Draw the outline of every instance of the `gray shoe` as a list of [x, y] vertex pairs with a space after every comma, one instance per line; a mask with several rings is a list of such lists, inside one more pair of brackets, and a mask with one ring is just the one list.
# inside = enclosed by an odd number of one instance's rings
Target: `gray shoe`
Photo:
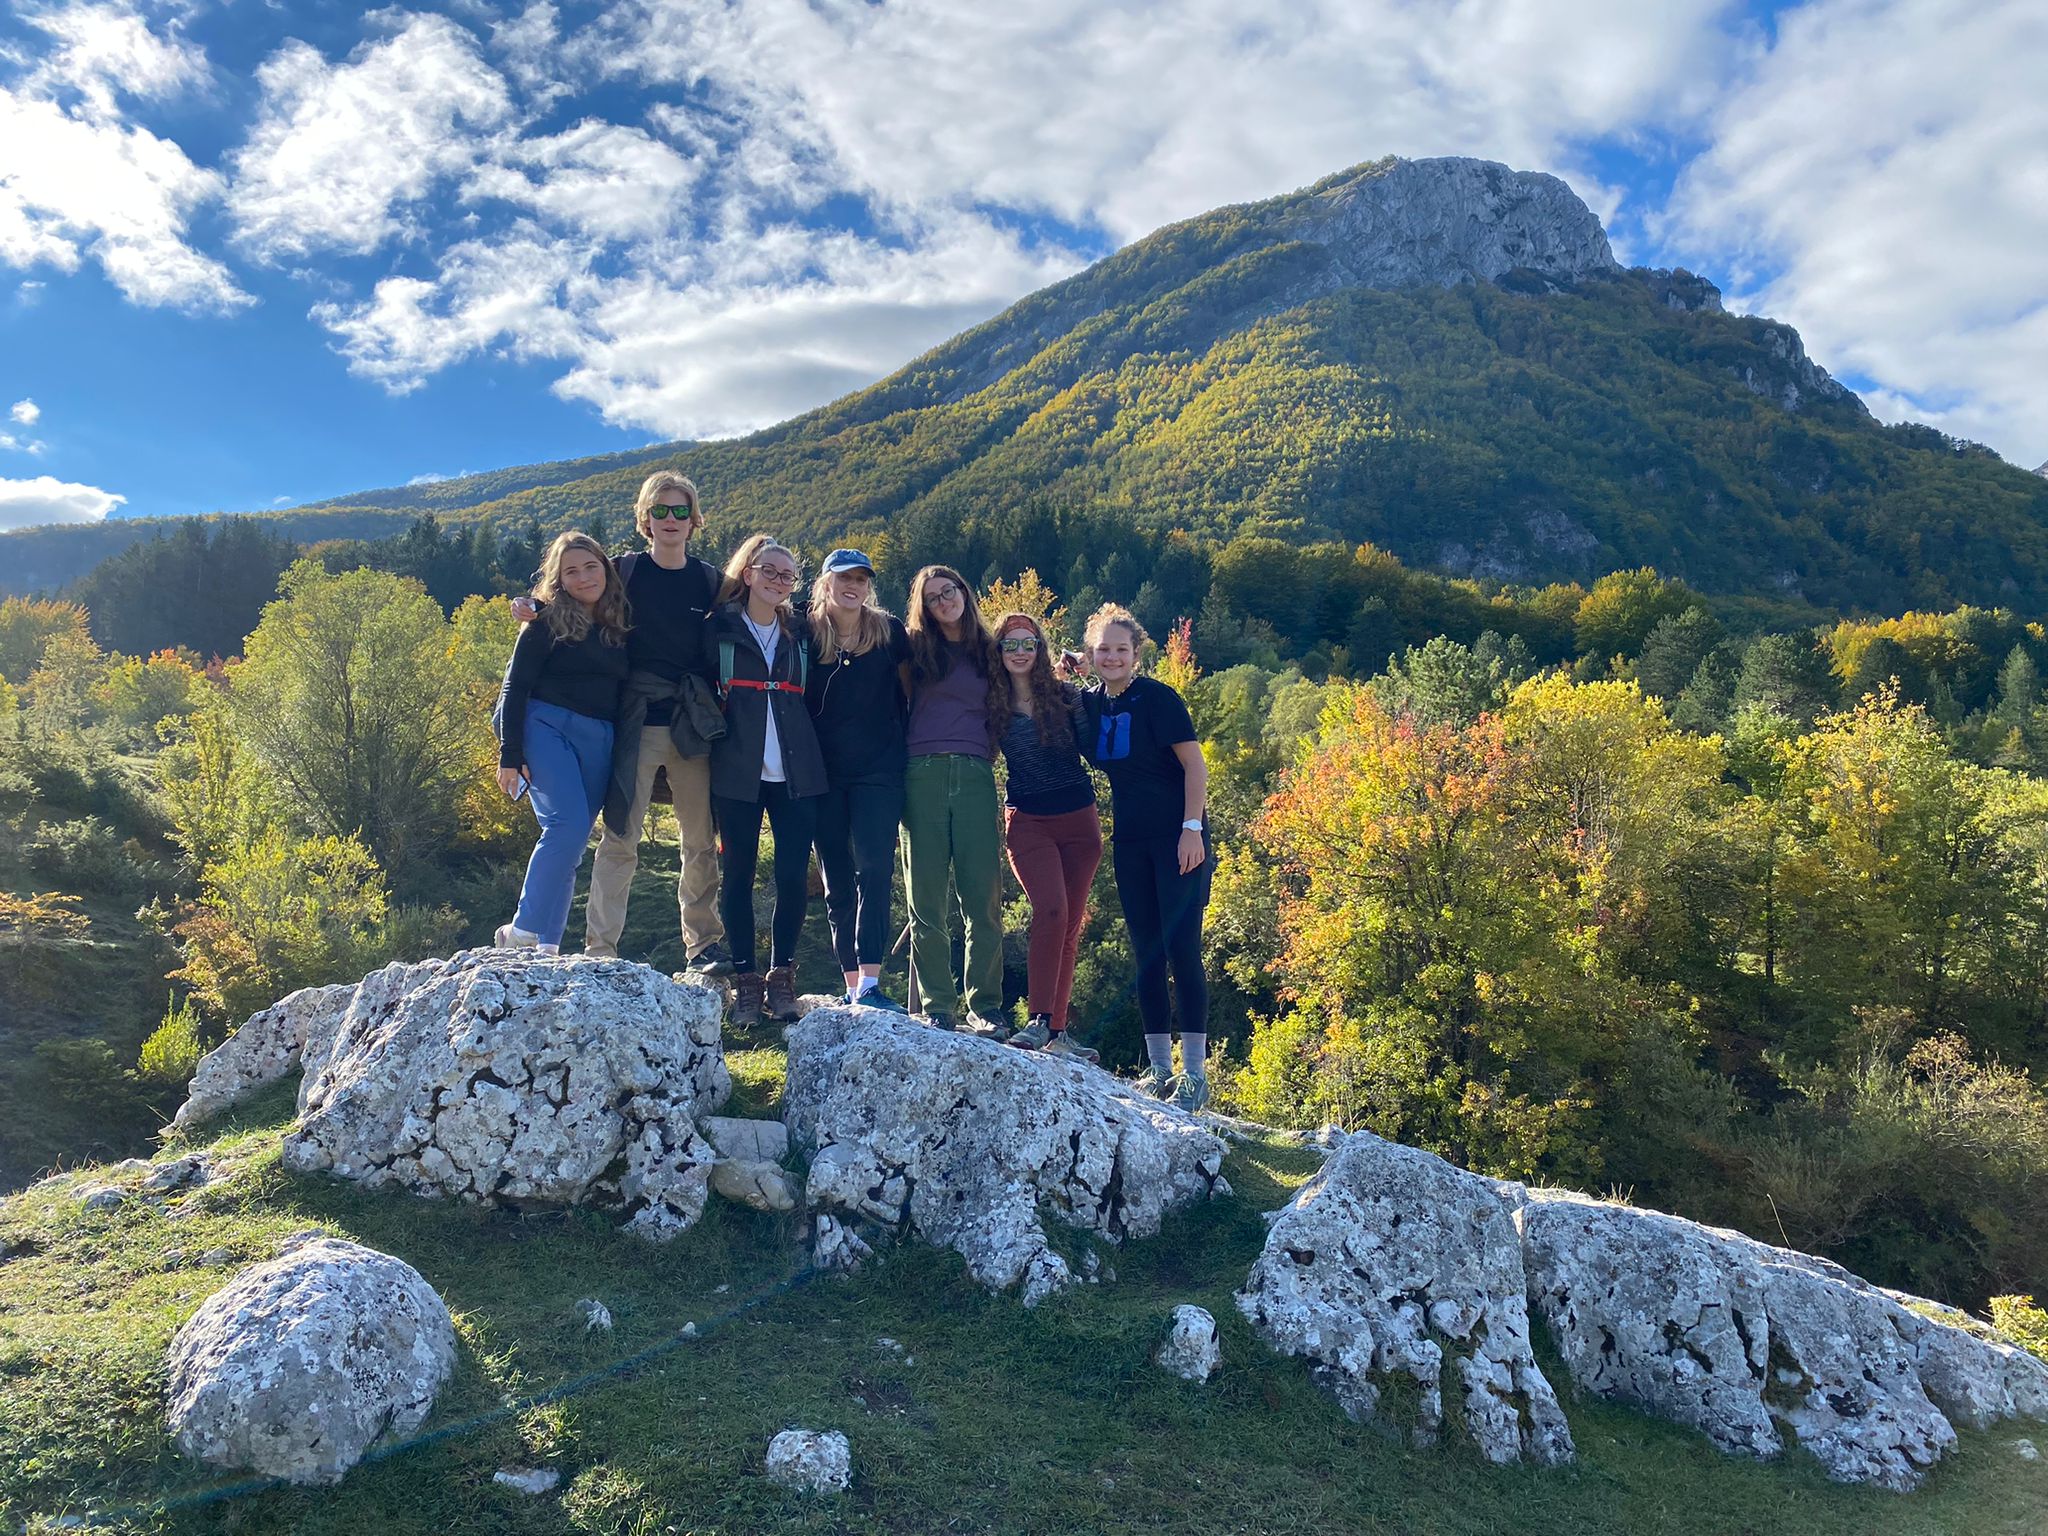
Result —
[[957, 1026], [952, 1014], [941, 1012], [928, 1012], [922, 1016], [924, 1021], [929, 1027], [946, 1032], [953, 1032]]
[[1047, 1054], [1081, 1061], [1091, 1064], [1099, 1064], [1099, 1052], [1072, 1041], [1065, 1031], [1052, 1034], [1050, 1041], [1040, 1049]]
[[1007, 1021], [991, 1018], [969, 1011], [961, 1027], [963, 1031], [999, 1042], [1007, 1041], [1013, 1031]]
[[733, 958], [723, 943], [713, 942], [702, 949], [689, 959], [686, 969], [706, 975], [717, 976], [733, 974], [735, 969]]
[[1172, 1091], [1173, 1077], [1165, 1068], [1148, 1065], [1133, 1085], [1140, 1094], [1156, 1099], [1166, 1099]]
[[1047, 1023], [1040, 1019], [1034, 1019], [1010, 1037], [1007, 1043], [1020, 1048], [1033, 1050], [1047, 1048], [1054, 1035]]
[[1173, 1080], [1172, 1101], [1176, 1107], [1190, 1114], [1196, 1113], [1206, 1107], [1210, 1096], [1210, 1085], [1204, 1072], [1188, 1072], [1177, 1075]]

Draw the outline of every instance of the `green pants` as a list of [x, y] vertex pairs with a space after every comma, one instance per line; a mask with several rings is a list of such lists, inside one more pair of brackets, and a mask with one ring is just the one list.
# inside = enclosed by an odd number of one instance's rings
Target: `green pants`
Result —
[[965, 921], [964, 987], [969, 1011], [991, 1019], [1001, 1017], [1003, 998], [1001, 879], [1002, 843], [993, 762], [975, 756], [949, 755], [912, 757], [908, 766], [904, 812], [906, 884], [912, 927], [912, 957], [925, 1012], [957, 1014], [959, 999], [951, 968], [949, 878], [957, 888]]

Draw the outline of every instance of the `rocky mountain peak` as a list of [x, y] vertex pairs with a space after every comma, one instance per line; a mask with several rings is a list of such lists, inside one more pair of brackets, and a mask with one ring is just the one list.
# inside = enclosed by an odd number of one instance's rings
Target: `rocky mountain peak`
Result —
[[1415, 160], [1392, 158], [1341, 173], [1310, 189], [1285, 218], [1280, 229], [1293, 238], [1329, 248], [1342, 284], [1379, 288], [1453, 285], [1470, 281], [1494, 282], [1519, 269], [1566, 283], [1596, 272], [1619, 270], [1599, 219], [1562, 180], [1545, 173], [1518, 171], [1497, 163], [1460, 156]]

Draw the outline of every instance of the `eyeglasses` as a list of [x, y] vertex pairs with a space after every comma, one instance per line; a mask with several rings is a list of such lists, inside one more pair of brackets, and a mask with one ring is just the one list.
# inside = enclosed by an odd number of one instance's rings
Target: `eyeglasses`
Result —
[[799, 572], [793, 568], [769, 566], [757, 563], [748, 567], [757, 573], [762, 580], [779, 585], [794, 585], [799, 579]]
[[694, 515], [694, 506], [687, 504], [677, 505], [657, 504], [648, 509], [649, 519], [660, 520], [675, 519], [686, 520]]
[[1013, 636], [1002, 639], [999, 643], [1002, 651], [1010, 653], [1025, 653], [1034, 652], [1039, 649], [1039, 640], [1030, 636]]
[[954, 597], [963, 595], [963, 589], [955, 584], [948, 583], [942, 586], [937, 586], [930, 589], [927, 595], [928, 601], [933, 603], [942, 602]]

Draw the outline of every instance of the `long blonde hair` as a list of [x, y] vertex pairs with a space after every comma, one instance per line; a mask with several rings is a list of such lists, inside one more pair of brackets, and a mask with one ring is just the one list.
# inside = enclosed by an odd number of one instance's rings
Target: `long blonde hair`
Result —
[[[630, 607], [617, 568], [601, 545], [587, 533], [566, 530], [554, 539], [544, 557], [540, 578], [532, 596], [544, 606], [544, 619], [556, 641], [575, 643], [587, 637], [594, 622], [604, 645], [623, 646], [631, 622]], [[605, 587], [598, 600], [587, 608], [561, 588], [560, 573], [563, 560], [572, 549], [588, 552], [600, 561], [605, 573]]]
[[[741, 543], [726, 562], [718, 597], [720, 604], [744, 599], [748, 586], [743, 573], [765, 553], [772, 550], [787, 554], [800, 571], [801, 563], [795, 553], [769, 533], [756, 533]], [[791, 595], [783, 597], [777, 605], [777, 614], [785, 625], [794, 625], [793, 588]]]
[[889, 616], [880, 606], [871, 571], [868, 591], [860, 612], [852, 642], [842, 647], [830, 616], [832, 601], [832, 581], [847, 572], [822, 572], [813, 583], [808, 611], [813, 634], [814, 654], [819, 665], [832, 665], [842, 652], [857, 657], [885, 644], [889, 634]]

